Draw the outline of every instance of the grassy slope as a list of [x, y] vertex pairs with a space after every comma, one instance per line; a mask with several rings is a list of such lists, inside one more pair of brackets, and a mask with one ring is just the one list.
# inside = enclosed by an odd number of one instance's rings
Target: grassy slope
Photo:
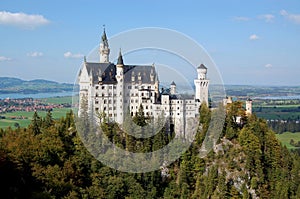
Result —
[[300, 141], [300, 132], [293, 133], [289, 132], [286, 132], [282, 134], [276, 134], [276, 137], [280, 140], [283, 145], [284, 145], [289, 149], [295, 149], [295, 147], [291, 145], [290, 144], [290, 140], [293, 139], [297, 142]]

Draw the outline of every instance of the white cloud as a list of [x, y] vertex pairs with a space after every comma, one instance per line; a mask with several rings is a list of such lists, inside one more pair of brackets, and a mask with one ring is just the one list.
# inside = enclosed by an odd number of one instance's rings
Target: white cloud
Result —
[[64, 52], [64, 57], [67, 58], [81, 58], [85, 55], [79, 53], [75, 54], [74, 54], [69, 51], [65, 53]]
[[27, 56], [34, 57], [39, 57], [43, 56], [43, 53], [41, 52], [30, 52], [32, 53], [28, 53]]
[[252, 40], [258, 40], [259, 38], [260, 37], [255, 34], [251, 34], [253, 35], [250, 35], [249, 39]]
[[0, 62], [7, 61], [13, 60], [11, 58], [5, 57], [4, 56], [0, 56]]
[[290, 21], [291, 21], [297, 24], [300, 24], [300, 14], [291, 14], [289, 13], [285, 10], [281, 10], [280, 13], [280, 15], [284, 17]]
[[269, 23], [274, 21], [275, 16], [271, 14], [263, 14], [265, 15], [261, 15], [257, 18], [264, 19], [265, 21], [265, 22]]
[[17, 26], [21, 27], [32, 28], [42, 25], [48, 24], [50, 21], [45, 18], [41, 15], [34, 15], [26, 14], [21, 12], [17, 13], [13, 13], [5, 11], [0, 11], [0, 24]]
[[233, 18], [235, 19], [233, 20], [238, 21], [248, 21], [251, 19], [247, 17], [238, 16]]
[[267, 68], [271, 68], [272, 66], [272, 64], [266, 64], [265, 67]]

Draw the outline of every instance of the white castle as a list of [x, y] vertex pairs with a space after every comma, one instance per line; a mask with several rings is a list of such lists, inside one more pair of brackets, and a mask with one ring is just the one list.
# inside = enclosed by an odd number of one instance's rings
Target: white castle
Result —
[[[114, 121], [121, 125], [124, 121], [125, 117], [130, 115], [133, 116], [138, 112], [140, 106], [142, 104], [145, 116], [155, 119], [159, 118], [163, 113], [165, 117], [170, 118], [170, 125], [172, 125], [176, 135], [184, 136], [197, 125], [200, 105], [204, 102], [208, 105], [208, 89], [209, 81], [206, 76], [207, 72], [207, 68], [202, 64], [197, 68], [197, 77], [194, 81], [195, 87], [195, 94], [190, 96], [181, 96], [176, 90], [176, 85], [174, 81], [170, 84], [170, 88], [166, 89], [160, 88], [158, 75], [154, 65], [128, 65], [124, 64], [122, 55], [120, 50], [117, 64], [111, 63], [109, 59], [110, 50], [106, 34], [104, 29], [99, 49], [100, 57], [100, 63], [88, 62], [84, 59], [83, 67], [81, 68], [78, 79], [80, 88], [79, 99], [79, 114], [81, 109], [81, 102], [83, 98], [87, 98], [88, 112], [96, 117], [96, 113], [104, 113], [109, 121]], [[128, 115], [127, 111], [131, 112]]]

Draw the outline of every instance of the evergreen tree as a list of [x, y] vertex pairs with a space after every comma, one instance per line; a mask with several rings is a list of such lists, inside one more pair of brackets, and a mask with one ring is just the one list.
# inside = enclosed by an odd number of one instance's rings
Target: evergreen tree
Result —
[[41, 119], [38, 114], [37, 111], [35, 111], [33, 116], [32, 119], [30, 126], [30, 128], [33, 132], [35, 135], [39, 134], [41, 133], [40, 129], [41, 125]]

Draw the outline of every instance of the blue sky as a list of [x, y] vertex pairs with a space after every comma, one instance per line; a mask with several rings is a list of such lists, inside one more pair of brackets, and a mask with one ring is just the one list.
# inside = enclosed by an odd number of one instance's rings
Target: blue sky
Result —
[[246, 1], [236, 0], [184, 1], [164, 0], [140, 1], [134, 0], [130, 1], [112, 0], [108, 1], [90, 0], [78, 0], [74, 1], [60, 0], [45, 1], [35, 0], [0, 1], [0, 76], [11, 76], [29, 80], [40, 78], [63, 82], [74, 82], [76, 75], [83, 60], [82, 56], [87, 54], [99, 43], [102, 32], [102, 25], [106, 23], [106, 31], [109, 37], [130, 29], [146, 27], [158, 27], [176, 30], [192, 38], [204, 47], [215, 62], [221, 74], [225, 84], [258, 85], [300, 85], [300, 0], [251, 0]]

